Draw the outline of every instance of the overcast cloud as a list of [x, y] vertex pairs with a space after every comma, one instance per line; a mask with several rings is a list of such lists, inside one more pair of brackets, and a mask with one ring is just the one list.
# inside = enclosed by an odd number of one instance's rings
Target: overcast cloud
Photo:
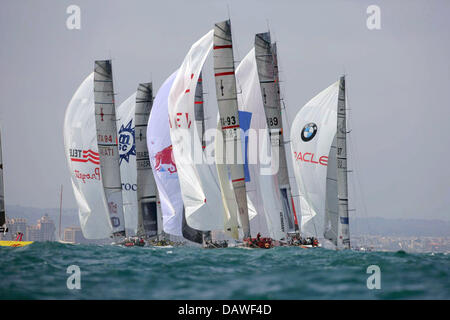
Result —
[[[5, 173], [5, 199], [7, 204], [40, 207], [58, 207], [60, 183], [65, 186], [64, 202], [66, 208], [76, 208], [63, 147], [63, 120], [66, 107], [82, 80], [93, 70], [94, 60], [112, 58], [117, 102], [121, 102], [134, 92], [138, 83], [151, 80], [156, 89], [181, 63], [190, 46], [218, 22], [228, 18], [227, 3], [230, 11], [236, 60], [241, 60], [252, 47], [255, 33], [266, 31], [268, 25], [278, 45], [283, 94], [288, 109], [287, 114], [291, 122], [298, 109], [320, 91], [346, 73], [351, 119], [352, 138], [359, 157], [357, 167], [369, 216], [450, 219], [450, 136], [448, 123], [450, 119], [450, 1], [361, 1], [210, 1], [99, 1], [63, 0], [45, 1], [3, 0], [0, 5], [0, 115]], [[81, 8], [81, 30], [67, 30], [66, 25], [66, 8], [73, 3]], [[366, 9], [371, 3], [381, 7], [381, 30], [369, 30], [366, 26]]]

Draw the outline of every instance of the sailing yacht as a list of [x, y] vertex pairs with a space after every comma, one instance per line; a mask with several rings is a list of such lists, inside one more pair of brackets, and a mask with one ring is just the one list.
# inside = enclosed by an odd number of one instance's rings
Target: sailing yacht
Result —
[[125, 236], [125, 228], [118, 145], [111, 60], [95, 61], [94, 71], [85, 79], [72, 98], [66, 110], [64, 125], [64, 142], [68, 166], [71, 173], [72, 186], [79, 210], [80, 225], [85, 239], [104, 239], [112, 236], [116, 242], [122, 240]]
[[[242, 150], [241, 123], [237, 94], [230, 20], [215, 24], [214, 29], [210, 31], [193, 45], [181, 65], [170, 90], [168, 102], [170, 132], [173, 155], [176, 162], [186, 221], [189, 226], [198, 230], [223, 232], [236, 240], [242, 239], [247, 246], [251, 239], [250, 221], [257, 213], [246, 189], [246, 179], [243, 158], [246, 150]], [[205, 160], [201, 138], [201, 129], [197, 124], [200, 120], [195, 111], [196, 99], [194, 94], [207, 56], [213, 50], [214, 75], [218, 110], [218, 120], [215, 141], [213, 145], [215, 164], [195, 160]]]
[[[2, 151], [1, 136], [0, 132], [0, 232], [5, 236], [8, 232], [8, 228], [6, 222], [5, 204], [4, 197], [3, 169]], [[22, 241], [23, 234], [18, 234], [15, 241], [0, 240], [0, 246], [17, 247], [22, 247], [33, 243], [33, 241]]]
[[346, 109], [345, 79], [343, 75], [339, 80], [321, 92], [308, 102], [297, 114], [291, 127], [292, 155], [295, 177], [300, 192], [301, 218], [301, 230], [303, 235], [311, 235], [317, 238], [322, 237], [330, 241], [338, 249], [350, 249], [348, 202], [347, 163], [347, 153], [346, 138], [347, 134], [346, 121]]

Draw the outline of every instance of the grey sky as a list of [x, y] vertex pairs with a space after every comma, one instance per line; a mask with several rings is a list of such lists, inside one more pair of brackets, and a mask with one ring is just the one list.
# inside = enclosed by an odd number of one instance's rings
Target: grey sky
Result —
[[[345, 71], [347, 78], [352, 135], [359, 157], [358, 168], [369, 216], [449, 219], [450, 215], [450, 136], [448, 129], [450, 111], [450, 1], [367, 1], [357, 0], [349, 1], [145, 1], [46, 1], [2, 0], [0, 7], [0, 114], [5, 172], [5, 199], [7, 204], [42, 207], [58, 207], [59, 184], [63, 183], [65, 190], [64, 201], [67, 208], [76, 208], [64, 153], [62, 129], [65, 109], [72, 96], [84, 78], [93, 71], [94, 59], [112, 58], [117, 101], [121, 102], [133, 92], [139, 82], [152, 80], [156, 89], [180, 65], [191, 44], [212, 28], [214, 23], [228, 18], [227, 3], [230, 9], [236, 60], [241, 60], [252, 47], [255, 33], [267, 31], [267, 20], [273, 37], [278, 42], [283, 94], [287, 103], [289, 119], [293, 120], [297, 110], [316, 94], [333, 82]], [[372, 3], [381, 7], [381, 30], [369, 31], [366, 26], [366, 9]], [[66, 9], [71, 3], [81, 7], [81, 30], [67, 30], [66, 25]]]

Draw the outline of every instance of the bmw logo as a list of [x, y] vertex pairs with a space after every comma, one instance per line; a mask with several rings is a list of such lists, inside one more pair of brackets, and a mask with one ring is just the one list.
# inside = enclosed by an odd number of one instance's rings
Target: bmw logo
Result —
[[307, 123], [302, 130], [301, 135], [301, 139], [305, 142], [307, 142], [313, 139], [317, 132], [317, 125], [314, 123]]

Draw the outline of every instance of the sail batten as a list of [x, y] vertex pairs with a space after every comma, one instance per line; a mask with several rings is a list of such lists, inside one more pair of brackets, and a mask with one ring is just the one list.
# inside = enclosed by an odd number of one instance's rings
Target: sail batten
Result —
[[349, 224], [348, 205], [347, 159], [347, 152], [346, 137], [347, 133], [346, 122], [346, 107], [345, 84], [345, 77], [341, 76], [339, 83], [339, 90], [337, 112], [336, 154], [337, 164], [337, 184], [338, 206], [338, 214], [339, 218], [338, 223], [338, 247], [350, 248]]
[[[233, 51], [232, 46], [231, 22], [227, 20], [214, 25], [214, 70], [216, 93], [218, 104], [220, 119], [219, 123], [221, 128], [224, 148], [222, 153], [223, 161], [227, 165], [238, 208], [240, 222], [242, 226], [244, 239], [250, 237], [250, 228], [247, 199], [241, 143], [236, 85]], [[231, 154], [233, 158], [227, 157]]]
[[94, 80], [94, 95], [97, 141], [98, 146], [102, 181], [114, 236], [125, 236], [125, 223], [124, 219], [122, 189], [120, 171], [120, 161], [117, 136], [116, 115], [112, 75], [112, 68], [110, 59], [102, 61], [95, 61]]
[[278, 171], [276, 175], [280, 196], [282, 202], [283, 214], [279, 218], [282, 225], [286, 232], [298, 231], [298, 225], [295, 223], [296, 219], [293, 204], [291, 204], [292, 195], [289, 178], [283, 133], [283, 127], [281, 111], [280, 92], [278, 77], [278, 71], [276, 45], [271, 43], [270, 32], [256, 34], [255, 39], [255, 52], [259, 78], [267, 123], [269, 129], [272, 148], [276, 151]]
[[148, 121], [152, 107], [153, 101], [153, 94], [152, 83], [140, 83], [136, 92], [135, 109], [135, 126], [136, 148], [137, 189], [138, 215], [138, 222], [137, 235], [143, 237], [151, 238], [162, 234], [162, 228], [160, 220], [161, 213], [158, 209], [158, 202], [156, 185], [153, 174], [149, 158], [149, 154], [147, 146], [147, 129]]

